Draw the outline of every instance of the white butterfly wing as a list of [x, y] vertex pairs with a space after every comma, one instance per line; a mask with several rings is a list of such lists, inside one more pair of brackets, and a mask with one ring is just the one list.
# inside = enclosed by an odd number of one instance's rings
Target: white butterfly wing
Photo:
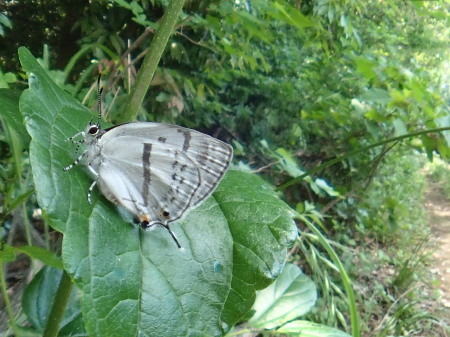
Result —
[[195, 206], [210, 195], [221, 179], [229, 166], [232, 155], [232, 148], [227, 144], [216, 139], [193, 130], [171, 125], [152, 123], [130, 123], [115, 127], [109, 130], [98, 139], [98, 144], [101, 148], [102, 161], [98, 170], [99, 176], [97, 181], [102, 192], [109, 200], [126, 208], [138, 217], [145, 213], [149, 215], [151, 221], [171, 222], [180, 218], [187, 209]]
[[[124, 145], [132, 143], [136, 150], [140, 147], [141, 151], [128, 151], [122, 145], [116, 148], [110, 154], [111, 146], [105, 146], [101, 154], [106, 155], [98, 169], [99, 176], [97, 182], [102, 193], [111, 201], [126, 208], [138, 218], [142, 220], [142, 215], [148, 215], [150, 221], [162, 222], [173, 221], [181, 217], [190, 204], [192, 198], [200, 184], [200, 176], [198, 170], [186, 156], [175, 150], [162, 148], [148, 143], [136, 143], [135, 137], [124, 137]], [[141, 152], [141, 157], [133, 156], [133, 152]], [[175, 162], [180, 163], [174, 166]], [[151, 164], [150, 160], [155, 163]]]

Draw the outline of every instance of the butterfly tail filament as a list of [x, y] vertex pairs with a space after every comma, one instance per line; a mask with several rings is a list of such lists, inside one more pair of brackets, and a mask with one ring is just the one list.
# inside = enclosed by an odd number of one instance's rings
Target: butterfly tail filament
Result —
[[154, 226], [160, 226], [164, 227], [168, 231], [172, 238], [175, 243], [180, 250], [183, 249], [176, 236], [171, 229], [170, 230], [169, 224], [165, 224], [161, 222], [151, 221], [149, 221], [148, 216], [147, 214], [143, 214], [142, 216], [141, 214], [141, 228], [145, 230], [145, 229], [149, 229], [153, 227]]

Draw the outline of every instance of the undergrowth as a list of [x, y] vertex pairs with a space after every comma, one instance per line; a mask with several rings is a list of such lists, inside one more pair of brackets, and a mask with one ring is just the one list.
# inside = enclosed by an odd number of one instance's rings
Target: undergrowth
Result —
[[450, 200], [450, 165], [443, 160], [439, 158], [433, 158], [435, 159], [431, 162], [426, 163], [423, 170], [426, 176], [429, 181], [429, 183], [433, 184], [433, 188], [437, 188], [441, 190], [446, 198]]
[[[439, 300], [439, 291], [434, 288], [433, 276], [430, 272], [431, 251], [430, 230], [423, 204], [426, 180], [421, 170], [427, 162], [420, 154], [412, 154], [398, 149], [384, 157], [384, 162], [368, 184], [363, 197], [359, 201], [348, 198], [336, 206], [347, 210], [354, 204], [357, 211], [353, 219], [346, 221], [339, 221], [323, 218], [325, 223], [332, 222], [334, 246], [341, 253], [340, 258], [353, 278], [362, 325], [362, 336], [380, 337], [391, 336], [448, 336], [448, 323], [442, 315], [444, 309]], [[343, 326], [348, 321], [345, 297], [339, 285], [339, 278], [331, 263], [317, 247], [310, 234], [305, 233], [302, 240], [301, 250], [315, 274], [313, 278], [320, 287], [319, 303], [310, 315], [312, 321], [323, 321], [330, 325]]]

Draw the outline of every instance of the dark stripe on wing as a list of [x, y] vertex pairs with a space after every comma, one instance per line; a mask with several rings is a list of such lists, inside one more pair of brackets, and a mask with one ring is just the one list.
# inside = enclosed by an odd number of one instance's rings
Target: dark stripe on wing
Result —
[[145, 206], [146, 205], [148, 205], [148, 200], [149, 190], [151, 179], [151, 165], [150, 161], [152, 148], [152, 144], [146, 143], [144, 143], [143, 156], [142, 155], [143, 171], [143, 178], [142, 194]]
[[229, 166], [232, 156], [232, 148], [227, 144], [214, 139], [207, 142], [200, 143], [199, 150], [193, 158], [196, 162], [200, 171], [202, 180], [201, 181], [201, 185], [197, 190], [192, 202], [192, 207], [198, 204], [211, 194], [223, 177]]
[[188, 152], [187, 151], [189, 148], [190, 147], [191, 135], [190, 131], [186, 129], [177, 129], [178, 132], [182, 133], [184, 137], [184, 141], [183, 146], [182, 148], [184, 152]]

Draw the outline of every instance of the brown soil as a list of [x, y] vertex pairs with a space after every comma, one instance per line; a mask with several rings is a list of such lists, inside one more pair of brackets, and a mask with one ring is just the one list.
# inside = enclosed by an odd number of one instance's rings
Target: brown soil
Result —
[[445, 307], [450, 308], [450, 201], [445, 198], [443, 191], [438, 188], [434, 184], [430, 184], [426, 196], [425, 207], [429, 217], [429, 222], [432, 233], [432, 237], [435, 242], [433, 254], [433, 263], [430, 267], [430, 271], [435, 274], [437, 280], [439, 280], [439, 287], [442, 291], [442, 303]]

